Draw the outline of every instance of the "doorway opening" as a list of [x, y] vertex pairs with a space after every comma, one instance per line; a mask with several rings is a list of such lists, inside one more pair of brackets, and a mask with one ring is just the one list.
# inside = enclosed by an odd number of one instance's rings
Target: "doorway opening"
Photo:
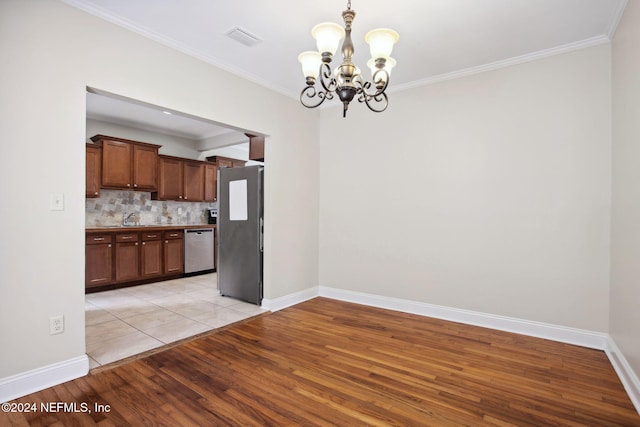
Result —
[[[101, 282], [100, 287], [85, 295], [85, 318], [86, 352], [90, 358], [90, 367], [94, 368], [164, 346], [266, 312], [259, 306], [219, 295], [216, 270], [181, 277], [166, 277], [129, 287], [121, 287], [123, 281], [115, 279], [114, 266], [110, 283]], [[233, 127], [87, 87], [86, 131], [87, 147], [94, 135], [103, 135], [160, 146], [158, 153], [161, 158], [182, 159], [186, 162], [204, 162], [208, 159], [230, 159], [244, 165], [264, 165], [264, 161], [250, 160], [250, 136], [260, 135], [252, 130]], [[115, 236], [131, 214], [138, 225], [157, 227], [164, 226], [205, 226], [216, 228], [209, 222], [211, 211], [217, 209], [217, 198], [205, 200], [171, 200], [167, 197], [160, 197], [152, 191], [138, 191], [98, 186], [99, 191], [87, 195], [85, 210], [85, 228], [93, 230], [103, 228]], [[113, 257], [116, 252], [106, 249], [106, 253]], [[158, 243], [158, 253], [162, 253], [162, 244]], [[140, 237], [140, 251], [145, 241]]]

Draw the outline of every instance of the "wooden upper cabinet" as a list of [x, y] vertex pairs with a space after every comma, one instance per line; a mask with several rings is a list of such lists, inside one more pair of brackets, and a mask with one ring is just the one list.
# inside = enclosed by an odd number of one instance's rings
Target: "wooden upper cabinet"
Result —
[[100, 193], [101, 181], [102, 147], [100, 145], [94, 144], [86, 144], [86, 197], [99, 197]]
[[263, 162], [264, 160], [265, 139], [264, 136], [259, 136], [248, 134], [244, 134], [249, 137], [249, 160], [259, 161]]
[[212, 202], [217, 200], [217, 166], [212, 163], [204, 163], [204, 201]]
[[196, 202], [203, 201], [205, 196], [205, 173], [204, 162], [163, 155], [159, 156], [158, 173], [158, 190], [157, 194], [152, 194], [152, 198], [162, 200], [170, 200]]
[[221, 156], [211, 156], [207, 157], [207, 161], [214, 163], [220, 168], [223, 167], [244, 167], [247, 161], [238, 159], [225, 157]]
[[183, 195], [185, 201], [204, 201], [204, 166], [202, 162], [184, 160], [183, 165], [184, 191]]
[[146, 145], [134, 144], [133, 147], [133, 185], [134, 189], [149, 190], [157, 191], [157, 173], [158, 151], [158, 147], [154, 147]]
[[159, 146], [135, 141], [101, 135], [92, 136], [92, 141], [102, 143], [102, 188], [142, 190], [153, 191], [157, 190], [157, 174], [158, 152]]
[[132, 178], [132, 160], [133, 146], [130, 144], [116, 141], [104, 140], [103, 143], [102, 168], [102, 186], [112, 188], [131, 188]]
[[157, 198], [161, 200], [174, 200], [179, 201], [183, 199], [183, 163], [181, 159], [170, 157], [160, 156], [158, 166], [158, 189]]

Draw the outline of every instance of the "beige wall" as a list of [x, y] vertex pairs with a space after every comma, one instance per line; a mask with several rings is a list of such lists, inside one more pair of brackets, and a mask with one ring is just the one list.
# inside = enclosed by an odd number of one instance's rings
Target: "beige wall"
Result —
[[[318, 147], [315, 126], [317, 115], [299, 107], [297, 102], [56, 1], [50, 0], [2, 0], [0, 4], [0, 171], [1, 220], [5, 227], [0, 246], [0, 379], [36, 368], [84, 355], [84, 186], [85, 92], [87, 86], [241, 128], [254, 129], [270, 136], [267, 147], [265, 231], [265, 297], [274, 298], [317, 285]], [[66, 331], [60, 335], [49, 336], [49, 316], [64, 314]], [[64, 193], [65, 211], [49, 211], [50, 193]]]
[[613, 79], [613, 192], [611, 263], [611, 295], [610, 334], [637, 375], [640, 375], [640, 177], [640, 2], [630, 1], [627, 6], [613, 43]]
[[337, 108], [323, 111], [320, 156], [320, 285], [336, 288], [603, 332], [609, 329], [609, 233], [611, 124], [610, 119], [610, 45], [603, 45], [506, 68], [392, 94], [387, 112], [377, 115], [355, 102], [344, 120]]
[[[0, 6], [0, 218], [6, 226], [0, 248], [0, 379], [84, 354], [84, 169], [85, 91], [87, 86], [238, 127], [253, 129], [268, 135], [266, 151], [265, 297], [273, 299], [319, 285], [611, 333], [637, 373], [640, 369], [640, 348], [637, 313], [640, 240], [634, 220], [639, 217], [637, 108], [639, 60], [635, 44], [640, 18], [639, 5], [630, 2], [613, 47], [613, 91], [611, 90], [611, 46], [605, 45], [394, 94], [387, 112], [378, 115], [355, 103], [344, 120], [336, 107], [318, 111], [303, 109], [294, 101], [53, 0], [2, 0]], [[64, 313], [66, 333], [49, 336], [48, 317]], [[611, 217], [611, 91], [614, 99], [613, 213]], [[65, 193], [65, 211], [53, 212], [48, 210], [50, 193]], [[611, 293], [609, 287], [610, 222], [612, 226]]]

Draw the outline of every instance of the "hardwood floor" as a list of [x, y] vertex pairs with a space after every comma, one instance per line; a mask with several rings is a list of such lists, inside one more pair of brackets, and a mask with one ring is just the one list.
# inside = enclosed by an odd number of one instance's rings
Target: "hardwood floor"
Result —
[[[36, 404], [37, 413], [0, 413], [0, 426], [136, 425], [199, 426], [236, 425], [356, 426], [360, 425], [445, 426], [511, 426], [640, 426], [640, 420], [604, 352], [530, 337], [321, 298], [317, 298], [272, 314], [265, 315], [153, 355], [20, 398], [11, 403]], [[41, 412], [40, 402], [65, 402], [87, 407], [92, 413]], [[109, 405], [109, 411], [94, 411], [94, 404]]]

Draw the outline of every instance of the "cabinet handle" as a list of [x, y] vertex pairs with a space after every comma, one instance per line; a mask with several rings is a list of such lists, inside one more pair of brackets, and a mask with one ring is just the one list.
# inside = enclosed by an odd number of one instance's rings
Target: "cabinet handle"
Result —
[[130, 184], [127, 184], [127, 187], [130, 187]]
[[124, 236], [122, 237], [123, 241], [125, 239], [131, 239], [134, 237], [132, 236]]
[[111, 248], [112, 246], [112, 244], [108, 244], [108, 247]]
[[165, 243], [168, 244], [168, 240], [165, 240]]
[[142, 242], [142, 245], [146, 245], [146, 242]]
[[184, 198], [180, 195], [179, 198], [180, 199]]
[[93, 194], [95, 195], [98, 195], [99, 193], [97, 191]]
[[184, 198], [185, 200], [189, 198], [187, 197], [186, 195]]
[[93, 240], [96, 241], [102, 241], [106, 239], [103, 237], [94, 237]]
[[134, 184], [134, 187], [138, 187], [137, 184]]
[[138, 244], [138, 242], [135, 242], [136, 247]]

